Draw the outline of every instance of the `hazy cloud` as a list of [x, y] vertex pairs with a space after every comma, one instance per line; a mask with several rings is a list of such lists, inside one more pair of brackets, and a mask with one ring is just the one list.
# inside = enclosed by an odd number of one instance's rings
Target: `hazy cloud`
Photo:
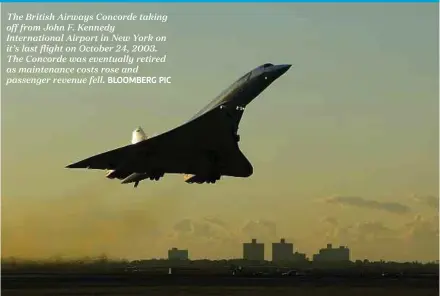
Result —
[[187, 248], [191, 250], [190, 257], [195, 258], [224, 258], [237, 257], [241, 256], [240, 251], [240, 244], [242, 240], [237, 234], [237, 232], [225, 222], [218, 218], [212, 217], [205, 217], [200, 219], [183, 219], [175, 224], [173, 227], [173, 233], [170, 237], [173, 245], [182, 248]]
[[217, 218], [206, 217], [204, 218], [195, 220], [186, 218], [179, 221], [173, 226], [174, 236], [183, 239], [199, 239], [207, 241], [229, 241], [235, 239], [235, 234], [233, 230], [223, 221]]
[[416, 215], [403, 223], [394, 227], [390, 227], [382, 222], [373, 220], [369, 221], [363, 221], [352, 224], [348, 223], [343, 223], [332, 217], [326, 217], [322, 219], [322, 228], [313, 233], [315, 240], [315, 248], [319, 248], [323, 246], [327, 243], [333, 243], [333, 245], [348, 245], [351, 250], [352, 258], [361, 259], [367, 258], [373, 260], [387, 259], [388, 260], [415, 260], [428, 261], [438, 259], [439, 243], [439, 232], [438, 215], [430, 217], [424, 217], [420, 215]]
[[276, 223], [272, 221], [264, 220], [253, 221], [251, 220], [246, 223], [243, 227], [241, 231], [243, 234], [249, 238], [261, 238], [262, 240], [275, 239], [277, 236], [277, 230]]
[[322, 222], [326, 224], [333, 225], [335, 226], [338, 225], [338, 222], [336, 218], [332, 217], [324, 217], [326, 218], [322, 219]]
[[439, 231], [438, 214], [431, 217], [424, 217], [420, 215], [416, 215], [413, 219], [405, 224], [401, 229], [402, 238], [403, 240], [402, 245], [406, 258], [413, 258], [413, 260], [420, 260], [424, 261], [438, 259], [439, 249]]
[[[243, 226], [237, 225], [230, 225], [226, 222], [216, 217], [205, 217], [198, 219], [183, 219], [174, 224], [173, 229], [173, 234], [169, 236], [175, 245], [194, 250], [198, 250], [198, 255], [204, 258], [208, 257], [215, 258], [227, 258], [234, 257], [238, 258], [242, 256], [242, 251], [241, 244], [249, 239], [254, 238], [267, 243], [277, 241], [280, 239], [277, 235], [277, 227], [275, 222], [263, 219], [246, 221]], [[289, 241], [293, 241], [290, 238], [286, 237]]]
[[356, 224], [353, 228], [356, 234], [354, 239], [359, 242], [377, 244], [393, 238], [395, 234], [393, 230], [386, 226], [382, 222], [376, 221], [366, 221], [361, 223]]
[[437, 241], [439, 236], [439, 231], [438, 216], [435, 216], [430, 219], [428, 219], [418, 214], [413, 219], [413, 220], [405, 224], [404, 228], [406, 233], [406, 237], [412, 240], [418, 240], [422, 241], [427, 238], [431, 239], [435, 238]]
[[216, 217], [206, 217], [203, 219], [207, 222], [222, 228], [229, 228], [227, 224], [223, 221], [220, 219]]
[[438, 210], [439, 208], [439, 201], [438, 197], [430, 195], [426, 195], [428, 196], [414, 196], [414, 198], [417, 202], [421, 203]]
[[193, 225], [191, 220], [189, 219], [183, 219], [175, 224], [173, 228], [176, 232], [181, 233], [188, 234], [193, 232]]
[[334, 196], [326, 199], [325, 201], [329, 203], [335, 203], [344, 205], [353, 206], [364, 208], [376, 209], [398, 214], [405, 214], [411, 211], [409, 207], [405, 205], [399, 203], [391, 202], [381, 202], [373, 200], [368, 200], [361, 197], [351, 196]]

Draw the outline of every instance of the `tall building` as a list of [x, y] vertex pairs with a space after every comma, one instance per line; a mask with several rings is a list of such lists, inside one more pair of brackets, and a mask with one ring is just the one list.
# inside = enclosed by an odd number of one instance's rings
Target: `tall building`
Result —
[[257, 239], [252, 239], [251, 243], [244, 243], [243, 246], [243, 259], [247, 260], [258, 261], [264, 261], [264, 244], [262, 243], [257, 243]]
[[283, 261], [292, 261], [293, 257], [293, 244], [291, 243], [286, 243], [285, 239], [283, 238], [277, 243], [272, 243], [272, 261], [276, 262]]
[[189, 259], [188, 250], [180, 250], [176, 248], [171, 248], [173, 249], [168, 250], [168, 260], [187, 260]]
[[324, 249], [320, 249], [318, 254], [313, 255], [313, 261], [320, 262], [345, 262], [350, 261], [350, 253], [349, 248], [344, 246], [340, 246], [339, 248], [333, 248], [331, 243], [326, 245], [328, 246]]

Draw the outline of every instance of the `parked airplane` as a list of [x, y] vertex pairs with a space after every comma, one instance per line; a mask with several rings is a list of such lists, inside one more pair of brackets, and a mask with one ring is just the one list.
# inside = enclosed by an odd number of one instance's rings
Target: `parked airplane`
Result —
[[253, 168], [251, 164], [238, 147], [239, 140], [238, 129], [245, 107], [273, 82], [287, 71], [292, 65], [275, 65], [268, 63], [256, 68], [247, 73], [225, 90], [209, 104], [183, 125], [162, 134], [148, 138], [140, 127], [133, 131], [132, 138], [132, 144], [99, 154], [67, 166], [67, 168], [80, 168], [108, 170], [106, 178], [122, 180], [121, 184], [134, 183], [134, 188], [144, 179], [158, 180], [166, 174], [184, 174], [184, 180], [188, 183], [214, 183], [223, 176], [242, 177], [250, 177], [253, 173]]

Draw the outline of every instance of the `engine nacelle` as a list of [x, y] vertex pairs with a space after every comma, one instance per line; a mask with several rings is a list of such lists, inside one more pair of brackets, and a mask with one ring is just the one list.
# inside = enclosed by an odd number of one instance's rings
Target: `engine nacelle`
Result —
[[144, 173], [134, 173], [130, 175], [123, 180], [122, 181], [121, 183], [124, 184], [130, 183], [137, 182], [141, 181], [149, 177], [149, 175]]
[[115, 172], [117, 171], [113, 170], [108, 170], [106, 176], [106, 177], [110, 179], [114, 179], [115, 177]]
[[191, 174], [184, 174], [184, 180], [185, 182], [189, 180], [193, 177], [195, 176]]

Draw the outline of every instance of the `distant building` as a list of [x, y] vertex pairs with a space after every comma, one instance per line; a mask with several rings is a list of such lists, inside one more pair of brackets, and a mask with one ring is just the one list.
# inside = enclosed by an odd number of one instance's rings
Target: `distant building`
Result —
[[349, 247], [341, 246], [338, 248], [332, 248], [332, 244], [327, 244], [327, 248], [323, 249], [320, 249], [318, 254], [313, 255], [313, 261], [320, 262], [346, 262], [350, 260], [350, 252], [348, 248]]
[[306, 254], [297, 252], [296, 251], [293, 255], [292, 253], [292, 261], [295, 262], [303, 262], [308, 261], [307, 256], [306, 258]]
[[171, 248], [173, 249], [168, 250], [168, 260], [187, 260], [189, 259], [188, 250], [180, 250], [176, 248]]
[[286, 261], [292, 261], [293, 257], [293, 244], [291, 243], [286, 243], [284, 238], [277, 243], [272, 243], [272, 260], [273, 262]]
[[243, 246], [243, 259], [246, 260], [260, 261], [264, 261], [264, 244], [262, 243], [257, 243], [257, 239], [252, 239], [251, 243], [244, 243]]

